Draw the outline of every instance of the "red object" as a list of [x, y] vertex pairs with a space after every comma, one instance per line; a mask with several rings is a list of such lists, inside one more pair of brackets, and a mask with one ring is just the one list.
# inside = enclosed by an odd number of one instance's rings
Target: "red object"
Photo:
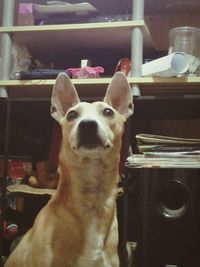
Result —
[[12, 223], [11, 223], [7, 225], [6, 232], [11, 235], [14, 235], [18, 233], [18, 226], [16, 224]]
[[20, 179], [24, 178], [27, 173], [29, 173], [32, 167], [31, 162], [27, 161], [15, 160], [9, 160], [8, 163], [8, 176], [14, 179]]
[[[12, 159], [8, 160], [8, 176], [14, 179], [20, 179], [24, 178], [27, 173], [31, 173], [30, 172], [32, 168], [32, 165], [30, 161], [16, 160], [10, 160]], [[2, 160], [0, 160], [0, 176], [3, 176], [3, 171], [4, 161]]]
[[126, 58], [121, 58], [123, 59], [120, 59], [116, 67], [115, 72], [120, 71], [121, 71], [127, 76], [128, 76], [131, 70], [131, 63], [130, 59]]

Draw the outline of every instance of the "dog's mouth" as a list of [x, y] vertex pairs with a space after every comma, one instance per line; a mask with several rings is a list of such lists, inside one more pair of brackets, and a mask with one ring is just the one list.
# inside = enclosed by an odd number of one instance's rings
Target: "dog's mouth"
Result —
[[96, 135], [94, 135], [83, 133], [79, 135], [79, 137], [78, 148], [82, 147], [84, 148], [91, 149], [101, 146], [99, 147], [103, 147], [103, 145], [101, 139]]

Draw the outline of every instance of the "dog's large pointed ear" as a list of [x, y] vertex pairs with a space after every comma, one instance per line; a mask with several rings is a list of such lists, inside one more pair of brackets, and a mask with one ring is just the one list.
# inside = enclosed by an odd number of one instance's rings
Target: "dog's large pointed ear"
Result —
[[107, 89], [104, 101], [115, 109], [121, 114], [125, 116], [125, 118], [127, 118], [131, 115], [133, 114], [133, 98], [130, 86], [125, 75], [121, 72], [117, 72], [113, 77], [113, 78]]
[[63, 72], [59, 74], [54, 85], [51, 100], [51, 116], [59, 122], [62, 117], [64, 117], [68, 109], [73, 106], [80, 102], [78, 95], [75, 88], [67, 74]]

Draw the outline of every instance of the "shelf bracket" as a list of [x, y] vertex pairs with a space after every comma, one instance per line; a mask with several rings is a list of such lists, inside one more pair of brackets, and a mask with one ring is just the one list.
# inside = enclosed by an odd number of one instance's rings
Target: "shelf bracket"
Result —
[[[141, 77], [142, 75], [143, 52], [143, 35], [142, 30], [138, 27], [134, 27], [132, 31], [131, 50], [131, 66], [132, 64], [131, 75], [133, 77]], [[143, 20], [144, 18], [144, 0], [133, 0], [132, 20]], [[141, 95], [139, 86], [135, 83], [132, 87], [133, 95], [137, 96]]]
[[[12, 51], [12, 37], [10, 33], [2, 33], [1, 38], [1, 76], [0, 78], [3, 80], [9, 80], [10, 78], [11, 63]], [[13, 26], [14, 20], [15, 0], [4, 0], [3, 7], [3, 15], [2, 26]], [[7, 97], [7, 91], [5, 87], [0, 87], [0, 97]]]

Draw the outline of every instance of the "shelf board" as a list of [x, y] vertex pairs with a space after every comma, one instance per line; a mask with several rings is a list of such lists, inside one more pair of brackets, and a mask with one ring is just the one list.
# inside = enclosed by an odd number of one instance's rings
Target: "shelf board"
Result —
[[83, 30], [90, 29], [88, 30], [97, 29], [103, 29], [125, 27], [125, 28], [130, 27], [128, 28], [137, 27], [146, 27], [144, 20], [134, 20], [132, 21], [127, 21], [109, 22], [105, 22], [85, 23], [67, 24], [47, 25], [41, 25], [21, 26], [14, 26], [0, 27], [0, 32], [10, 32], [14, 33], [21, 32], [36, 32], [43, 31], [41, 32], [48, 31], [53, 31], [78, 30]]
[[196, 95], [200, 94], [200, 77], [173, 77], [169, 78], [157, 77], [143, 77], [139, 78], [130, 78], [129, 82], [133, 84], [135, 83], [138, 84], [142, 95], [159, 95], [164, 96], [169, 95], [167, 96], [174, 95]]
[[[150, 77], [129, 77], [128, 80], [131, 85], [137, 84], [141, 90], [142, 95], [152, 95], [181, 94], [185, 94], [189, 95], [194, 94], [200, 94], [200, 77], [188, 77], [172, 78]], [[10, 93], [16, 92], [13, 94], [18, 97], [18, 91], [20, 96], [29, 94], [29, 95], [50, 96], [52, 91], [55, 80], [0, 80], [0, 87], [4, 87], [8, 88]], [[76, 87], [80, 96], [93, 97], [102, 97], [104, 94], [108, 85], [111, 81], [112, 78], [96, 78], [94, 79], [73, 79], [72, 81]]]
[[[145, 86], [146, 85], [156, 86], [159, 85], [166, 86], [164, 85], [175, 86], [187, 86], [187, 87], [191, 85], [200, 86], [200, 77], [184, 77], [176, 78], [178, 77], [173, 78], [151, 77], [129, 77], [127, 78], [130, 84], [136, 84]], [[0, 86], [12, 87], [21, 86], [19, 87], [28, 86], [51, 86], [55, 83], [55, 79], [40, 79], [36, 80], [0, 80]], [[72, 82], [76, 85], [107, 85], [111, 82], [112, 78], [91, 78], [89, 79], [72, 79]]]
[[130, 83], [136, 83], [146, 85], [152, 85], [156, 86], [159, 85], [166, 86], [164, 85], [174, 86], [178, 86], [180, 85], [185, 86], [196, 85], [200, 85], [200, 77], [172, 77], [168, 78], [162, 77], [132, 77], [128, 79]]
[[65, 52], [70, 50], [81, 49], [94, 49], [96, 50], [102, 48], [126, 49], [130, 49], [131, 45], [131, 37], [133, 28], [136, 27], [141, 28], [144, 36], [144, 44], [148, 47], [152, 47], [152, 42], [150, 34], [144, 20], [137, 20], [133, 21], [107, 22], [90, 23], [55, 25], [44, 25], [24, 26], [20, 26], [0, 27], [0, 34], [5, 33], [9, 33], [13, 34], [15, 41], [20, 44], [26, 45], [28, 49], [36, 51], [40, 48], [40, 53], [47, 53], [47, 47], [49, 52], [57, 50], [65, 49]]

